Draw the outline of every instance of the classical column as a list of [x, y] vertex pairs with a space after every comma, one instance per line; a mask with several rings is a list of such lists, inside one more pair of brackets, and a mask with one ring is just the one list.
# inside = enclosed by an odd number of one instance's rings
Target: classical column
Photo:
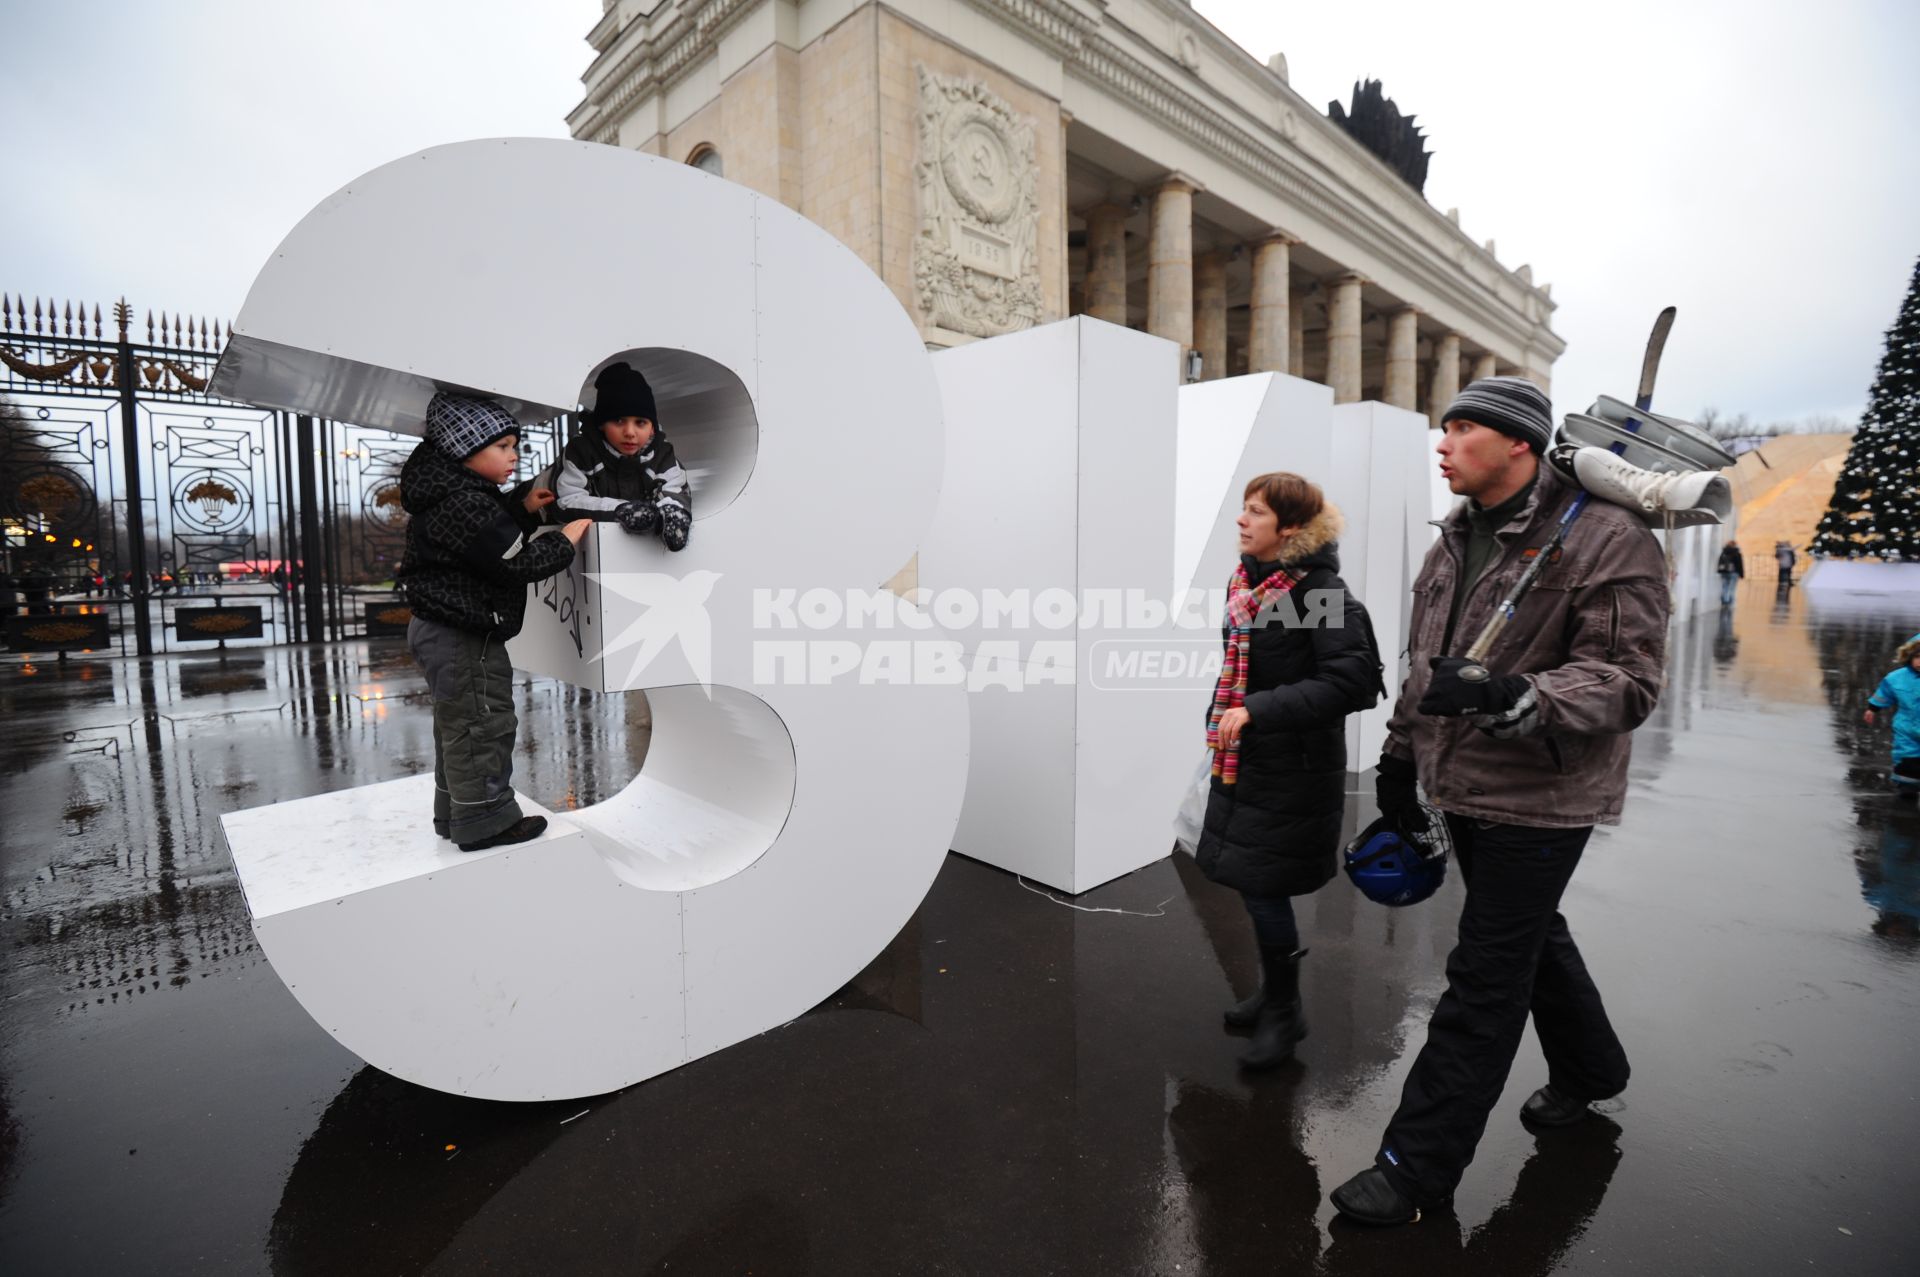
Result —
[[1249, 372], [1298, 373], [1300, 364], [1294, 354], [1290, 286], [1290, 245], [1296, 241], [1284, 234], [1274, 233], [1257, 242], [1253, 251], [1249, 349]]
[[1104, 204], [1089, 210], [1086, 215], [1088, 263], [1085, 286], [1085, 314], [1123, 327], [1127, 324], [1127, 270], [1125, 228], [1128, 210], [1114, 204]]
[[1219, 379], [1227, 374], [1226, 255], [1211, 251], [1196, 259], [1194, 278], [1194, 344], [1202, 358], [1202, 378], [1206, 380]]
[[1417, 320], [1420, 312], [1414, 306], [1406, 306], [1391, 314], [1387, 323], [1387, 338], [1383, 398], [1390, 405], [1412, 411], [1417, 408]]
[[1442, 424], [1442, 415], [1459, 393], [1460, 335], [1453, 332], [1447, 332], [1436, 342], [1429, 398], [1431, 424], [1438, 429]]
[[1305, 378], [1307, 374], [1305, 330], [1306, 306], [1308, 294], [1305, 290], [1289, 290], [1289, 312], [1287, 328], [1288, 372], [1295, 377]]
[[1475, 360], [1471, 373], [1471, 380], [1475, 381], [1497, 375], [1497, 359], [1492, 353], [1482, 353]]
[[1148, 332], [1176, 342], [1182, 349], [1183, 372], [1185, 353], [1193, 344], [1193, 293], [1192, 198], [1199, 185], [1183, 175], [1172, 174], [1154, 190], [1151, 204], [1148, 269]]
[[[1057, 187], [1055, 208], [1058, 216], [1057, 250], [1058, 254], [1057, 278], [1059, 318], [1069, 318], [1084, 311], [1084, 295], [1077, 310], [1072, 301], [1072, 268], [1070, 244], [1071, 232], [1068, 206], [1068, 184], [1064, 177], [1068, 164], [1070, 126], [1074, 118], [1071, 112], [1063, 108], [1059, 112], [1059, 149], [1057, 156], [1058, 172], [1062, 175]], [[1046, 159], [1042, 155], [1039, 162], [1046, 164]]]
[[1336, 279], [1329, 285], [1328, 360], [1327, 383], [1334, 389], [1335, 403], [1351, 403], [1360, 401], [1362, 388], [1361, 330], [1361, 289], [1364, 279], [1359, 274], [1349, 273]]

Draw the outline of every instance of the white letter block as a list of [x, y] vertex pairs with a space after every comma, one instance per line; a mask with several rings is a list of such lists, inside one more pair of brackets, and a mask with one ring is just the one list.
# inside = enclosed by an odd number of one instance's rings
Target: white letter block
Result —
[[1348, 726], [1349, 769], [1357, 774], [1375, 766], [1386, 738], [1386, 725], [1405, 674], [1400, 654], [1405, 650], [1411, 612], [1411, 585], [1435, 532], [1428, 517], [1429, 473], [1437, 469], [1430, 448], [1427, 416], [1374, 401], [1332, 407], [1333, 467], [1325, 485], [1328, 497], [1341, 509], [1347, 522], [1340, 549], [1343, 578], [1368, 609], [1385, 670], [1386, 696], [1375, 708], [1350, 718]]
[[[942, 352], [934, 361], [945, 401], [948, 439], [940, 512], [920, 556], [920, 585], [928, 591], [1025, 592], [1036, 604], [1025, 628], [1003, 616], [954, 632], [972, 659], [986, 646], [1016, 640], [1028, 679], [1019, 690], [985, 685], [970, 695], [974, 751], [954, 850], [1069, 892], [1082, 892], [1161, 858], [1172, 843], [1166, 825], [1204, 744], [1203, 706], [1194, 693], [1099, 685], [1109, 650], [1159, 659], [1218, 632], [1176, 632], [1168, 622], [1128, 627], [1103, 614], [1097, 627], [1049, 628], [1048, 599], [1125, 598], [1129, 589], [1165, 605], [1173, 579], [1177, 346], [1164, 340], [1083, 317]], [[1037, 667], [1036, 643], [1073, 642], [1077, 675], [1070, 684]]]
[[618, 795], [587, 809], [554, 814], [544, 839], [519, 847], [466, 856], [427, 829], [431, 780], [415, 778], [238, 813], [223, 821], [264, 952], [307, 1010], [346, 1046], [390, 1073], [446, 1091], [515, 1101], [590, 1095], [633, 1083], [786, 1022], [831, 994], [891, 940], [923, 898], [950, 843], [965, 786], [968, 715], [962, 686], [754, 679], [757, 642], [889, 638], [847, 629], [754, 630], [753, 591], [871, 589], [912, 556], [939, 496], [942, 435], [939, 393], [917, 332], [887, 288], [842, 244], [781, 204], [687, 166], [612, 147], [563, 141], [495, 140], [436, 148], [372, 171], [321, 204], [289, 236], [256, 280], [215, 380], [218, 394], [415, 433], [436, 387], [496, 395], [526, 423], [585, 399], [599, 367], [624, 357], [653, 383], [661, 426], [692, 476], [696, 523], [685, 551], [596, 524], [569, 572], [530, 589], [525, 629], [509, 648], [516, 666], [603, 690], [648, 688], [655, 727], [643, 771]]

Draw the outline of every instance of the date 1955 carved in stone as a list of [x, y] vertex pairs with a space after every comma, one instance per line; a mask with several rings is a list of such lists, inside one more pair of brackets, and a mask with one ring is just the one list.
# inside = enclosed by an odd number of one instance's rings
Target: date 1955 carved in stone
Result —
[[918, 182], [920, 223], [914, 255], [916, 293], [920, 308], [937, 327], [979, 338], [1031, 328], [1041, 321], [1042, 302], [1035, 248], [1038, 211], [1034, 126], [978, 81], [943, 77], [919, 66], [920, 100]]

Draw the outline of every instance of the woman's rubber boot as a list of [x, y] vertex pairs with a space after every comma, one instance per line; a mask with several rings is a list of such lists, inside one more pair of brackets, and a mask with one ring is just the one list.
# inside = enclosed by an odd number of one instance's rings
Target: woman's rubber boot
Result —
[[1297, 951], [1266, 950], [1262, 952], [1265, 997], [1257, 1018], [1250, 1048], [1239, 1057], [1241, 1066], [1251, 1071], [1272, 1069], [1293, 1059], [1296, 1044], [1308, 1034], [1299, 993], [1299, 967], [1308, 950]]
[[1260, 1010], [1265, 1002], [1265, 984], [1263, 979], [1261, 986], [1249, 997], [1235, 1004], [1224, 1012], [1223, 1018], [1226, 1026], [1231, 1029], [1245, 1030], [1254, 1028], [1257, 1023]]

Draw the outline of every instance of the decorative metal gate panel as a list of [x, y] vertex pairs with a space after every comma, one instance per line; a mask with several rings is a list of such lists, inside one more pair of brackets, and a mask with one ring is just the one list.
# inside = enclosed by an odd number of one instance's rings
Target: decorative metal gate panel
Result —
[[[131, 655], [245, 638], [251, 609], [259, 608], [264, 642], [341, 639], [388, 631], [404, 614], [391, 589], [404, 546], [405, 515], [399, 503], [398, 473], [418, 438], [323, 420], [304, 427], [295, 416], [211, 398], [205, 390], [226, 338], [220, 323], [147, 313], [145, 342], [133, 341], [134, 314], [123, 300], [104, 322], [101, 309], [0, 295], [0, 601], [11, 629], [33, 617], [47, 618], [15, 650], [105, 650]], [[552, 461], [572, 426], [566, 417], [525, 432], [523, 475]], [[303, 496], [299, 440], [311, 431], [313, 487]], [[303, 532], [307, 504], [315, 516], [313, 538]]]

